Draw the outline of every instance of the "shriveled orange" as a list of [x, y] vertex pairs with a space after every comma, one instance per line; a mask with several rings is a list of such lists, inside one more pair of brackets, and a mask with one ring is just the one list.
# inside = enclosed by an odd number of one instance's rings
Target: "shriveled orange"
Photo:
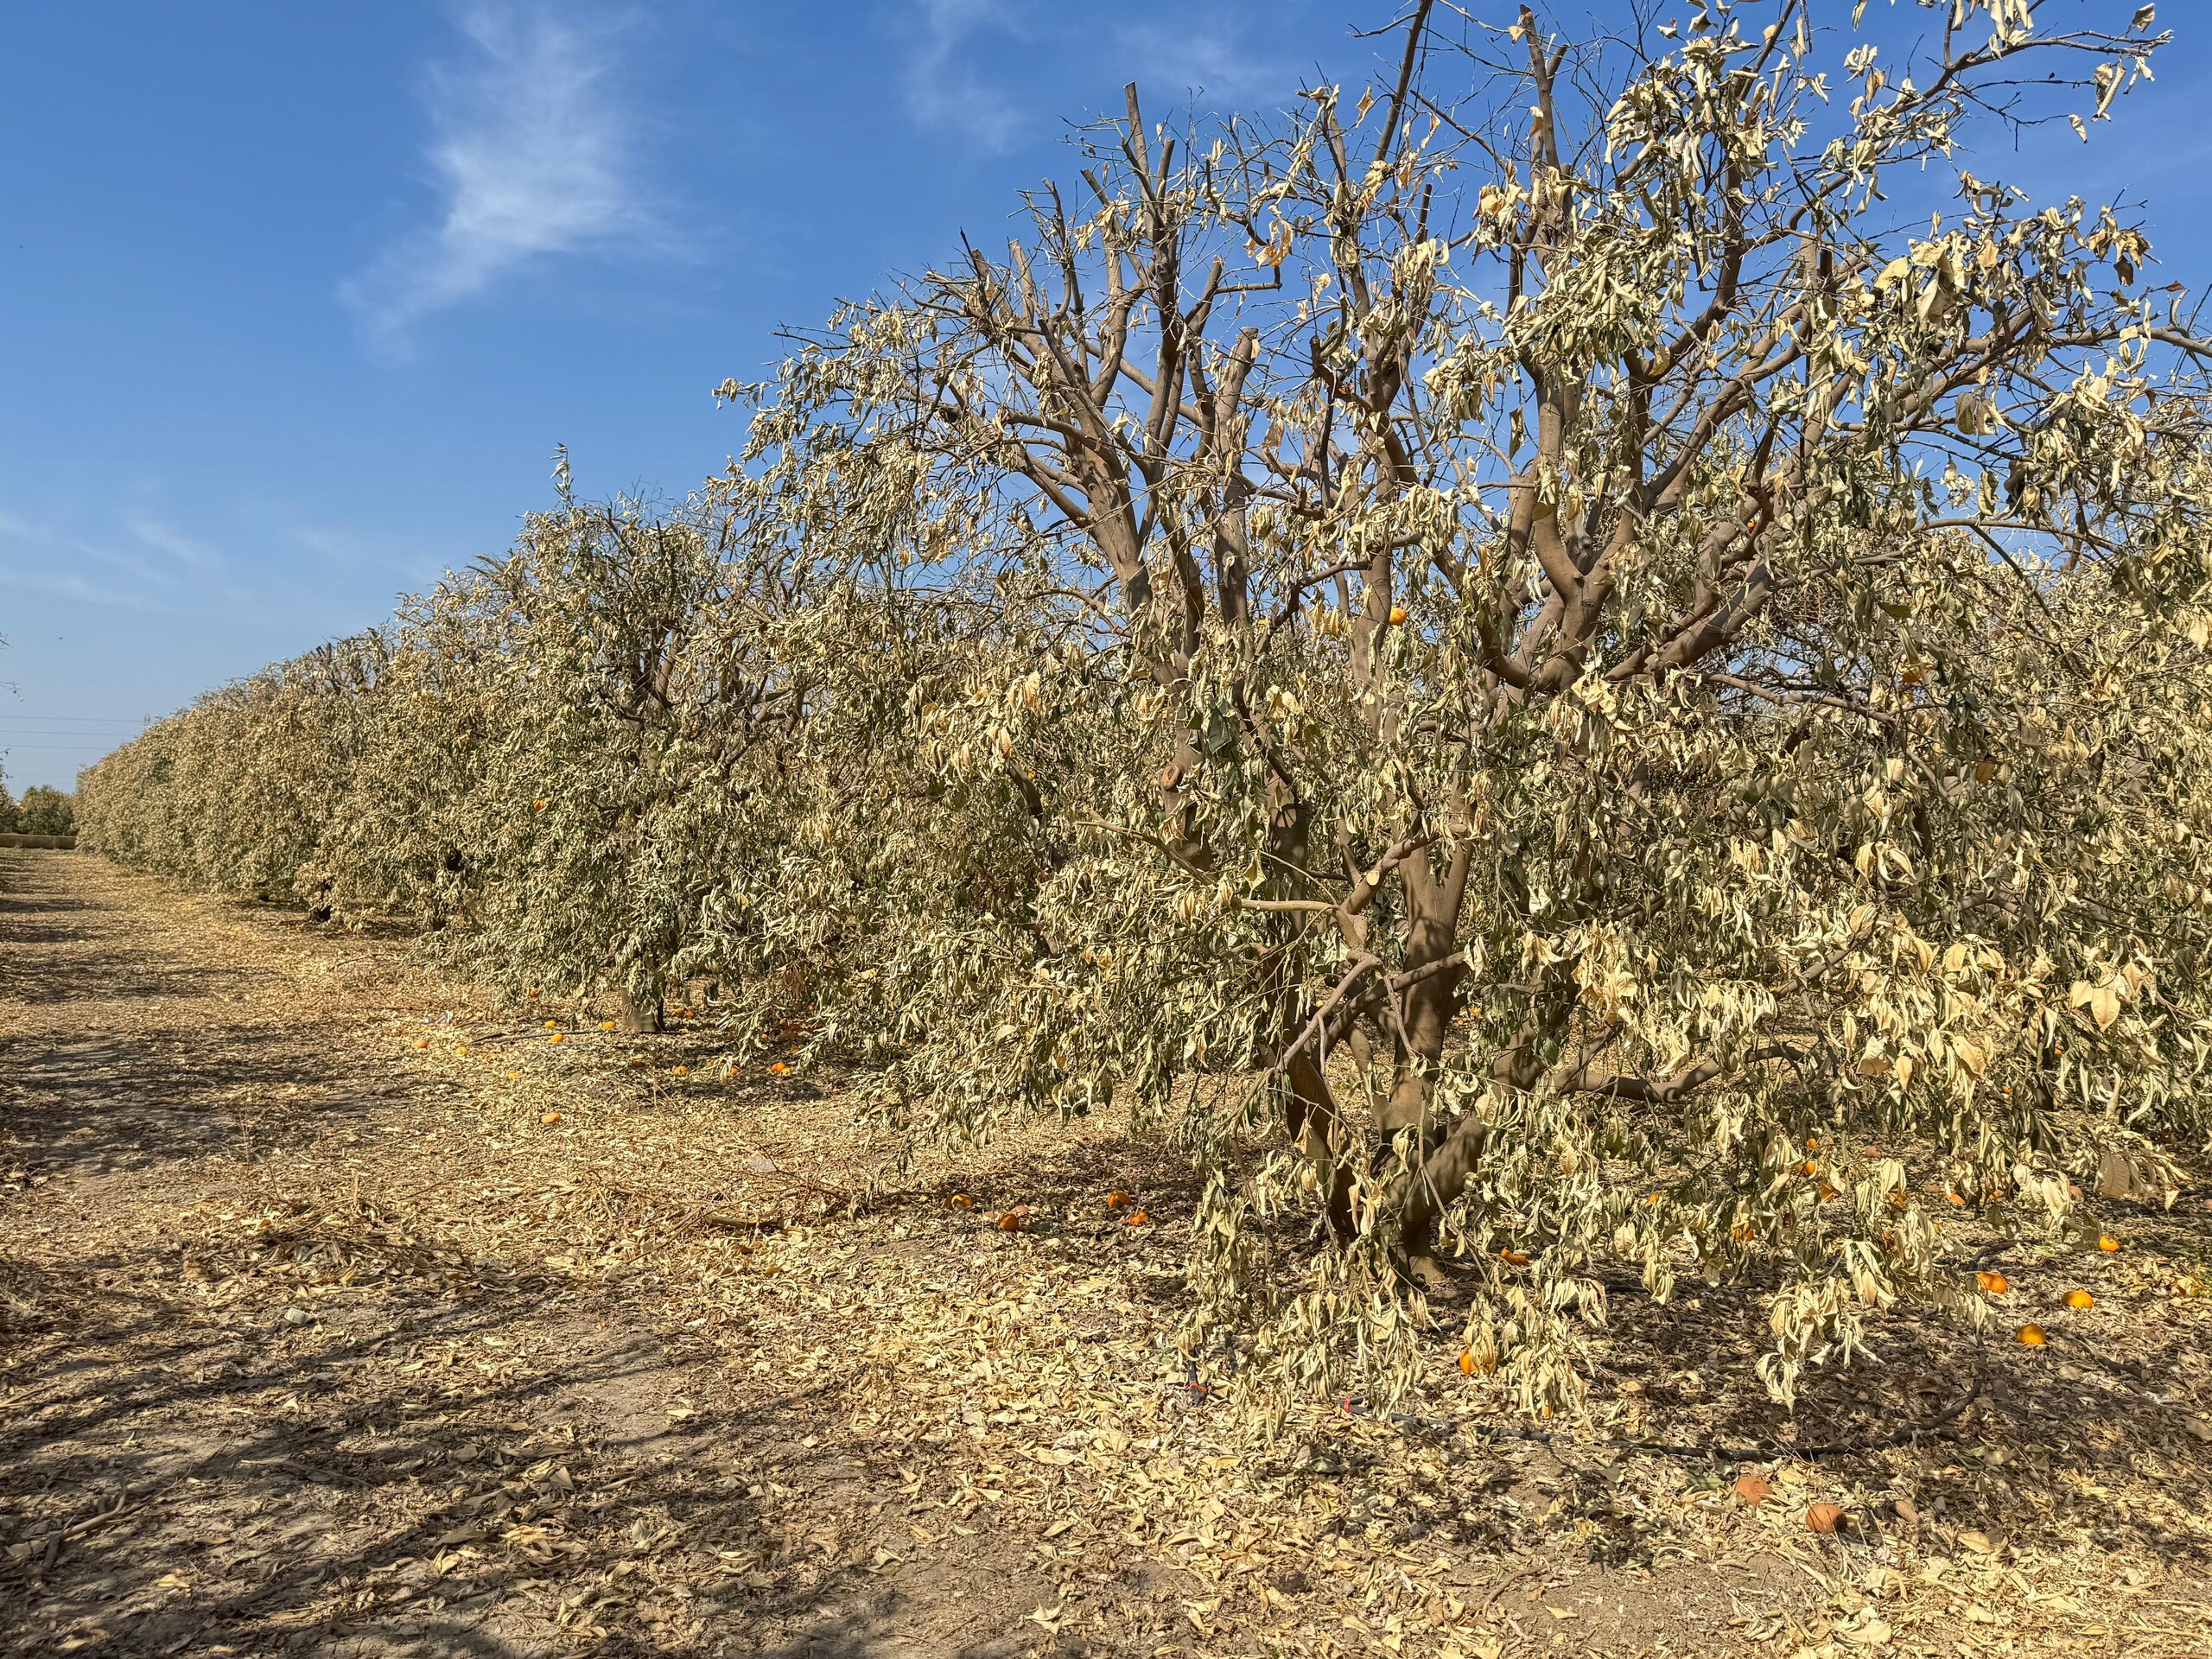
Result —
[[1830, 1535], [1843, 1530], [1847, 1522], [1847, 1512], [1842, 1505], [1832, 1503], [1819, 1503], [1809, 1506], [1805, 1515], [1805, 1522], [1809, 1529], [1818, 1534]]

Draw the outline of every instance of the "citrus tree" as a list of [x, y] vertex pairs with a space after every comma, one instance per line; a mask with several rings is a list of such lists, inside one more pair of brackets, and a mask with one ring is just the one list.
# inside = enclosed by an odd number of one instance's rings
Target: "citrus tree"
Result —
[[[1359, 95], [1311, 87], [1285, 122], [1191, 137], [1128, 118], [1090, 136], [1076, 183], [1039, 192], [1003, 255], [974, 247], [803, 340], [778, 385], [746, 394], [914, 476], [923, 517], [958, 528], [907, 555], [1003, 619], [916, 690], [915, 734], [938, 775], [1033, 841], [1032, 884], [974, 933], [924, 906], [886, 924], [944, 965], [906, 984], [899, 1096], [974, 1122], [1120, 1088], [1179, 1120], [1209, 1162], [1201, 1323], [1263, 1314], [1278, 1368], [1319, 1381], [1350, 1358], [1402, 1381], [1435, 1295], [1467, 1299], [1465, 1359], [1554, 1402], [1574, 1393], [1574, 1330], [1603, 1310], [1602, 1263], [1625, 1259], [1663, 1297], [1682, 1274], [1764, 1282], [1777, 1334], [1767, 1378], [1783, 1395], [1812, 1357], [1854, 1348], [1867, 1309], [1955, 1294], [1936, 1248], [1945, 1198], [2048, 1218], [2104, 1153], [2159, 1166], [2149, 1134], [2201, 1132], [2201, 594], [2207, 498], [2195, 342], [2133, 223], [2076, 200], [2044, 205], [1967, 168], [1969, 138], [2026, 119], [2103, 118], [2156, 48], [2145, 12], [2061, 30], [2018, 0], [1924, 6], [1927, 35], [1894, 58], [1834, 8], [1704, 4], [1630, 38], [1565, 39], [1534, 11], [1446, 37], [1417, 6], [1395, 78]], [[1310, 1259], [1273, 1248], [1306, 1205], [1330, 1238]]]

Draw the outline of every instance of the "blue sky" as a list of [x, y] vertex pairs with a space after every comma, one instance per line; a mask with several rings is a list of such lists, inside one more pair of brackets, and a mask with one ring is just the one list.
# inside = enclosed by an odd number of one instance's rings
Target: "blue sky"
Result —
[[[741, 440], [741, 416], [713, 406], [711, 388], [770, 361], [778, 323], [817, 321], [833, 301], [999, 230], [1020, 187], [1062, 169], [1066, 122], [1115, 107], [1133, 77], [1160, 112], [1202, 88], [1201, 107], [1272, 108], [1318, 67], [1351, 85], [1372, 72], [1374, 48], [1347, 35], [1390, 15], [1353, 0], [1080, 4], [1063, 0], [865, 0], [853, 5], [654, 0], [588, 6], [517, 0], [343, 7], [261, 0], [102, 0], [13, 10], [0, 79], [0, 759], [10, 785], [60, 784], [137, 724], [208, 687], [387, 615], [395, 595], [507, 543], [521, 512], [547, 503], [551, 450], [567, 443], [586, 493], [646, 485], [680, 493], [715, 469]], [[2089, 149], [2057, 133], [1984, 170], [2053, 191], [2148, 198], [2161, 256], [2192, 287], [2206, 252], [2212, 8], [2165, 5], [2180, 41]]]

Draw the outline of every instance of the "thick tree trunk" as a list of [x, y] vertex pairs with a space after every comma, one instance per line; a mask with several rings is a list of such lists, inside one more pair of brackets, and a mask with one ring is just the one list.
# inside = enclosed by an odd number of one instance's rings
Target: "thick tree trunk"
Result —
[[[1384, 1027], [1395, 1051], [1391, 1088], [1381, 1108], [1379, 1127], [1386, 1136], [1410, 1135], [1409, 1154], [1417, 1166], [1425, 1164], [1440, 1138], [1433, 1111], [1433, 1091], [1451, 1024], [1460, 1010], [1464, 968], [1453, 965], [1419, 981], [1397, 997]], [[1407, 912], [1403, 970], [1412, 972], [1444, 963], [1456, 949], [1458, 926], [1470, 864], [1470, 849], [1463, 844], [1440, 874], [1425, 854], [1409, 858], [1401, 868]], [[1399, 1245], [1408, 1274], [1427, 1287], [1442, 1283], [1442, 1270], [1434, 1259], [1433, 1225], [1436, 1211], [1452, 1195], [1429, 1191], [1427, 1183], [1416, 1178], [1408, 1189], [1398, 1216]]]

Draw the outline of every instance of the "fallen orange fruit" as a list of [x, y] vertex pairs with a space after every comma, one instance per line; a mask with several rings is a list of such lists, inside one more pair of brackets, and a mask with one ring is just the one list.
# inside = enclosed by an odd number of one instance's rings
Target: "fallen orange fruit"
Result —
[[549, 1034], [549, 1042], [558, 1043], [563, 1040], [563, 1034], [556, 1031]]
[[2039, 1325], [2031, 1323], [2020, 1326], [2016, 1333], [2016, 1339], [2024, 1345], [2044, 1345], [2046, 1340], [2045, 1333]]
[[953, 1206], [966, 1209], [974, 1208], [975, 1200], [967, 1194], [956, 1194], [950, 1201]]
[[601, 1020], [599, 1028], [603, 1031], [612, 1031], [616, 1029], [616, 1022], [611, 1020]]
[[428, 1039], [416, 1039], [412, 1045], [413, 1048], [418, 1051], [428, 1049]]
[[1147, 1224], [1150, 1218], [1147, 1212], [1140, 1210], [1134, 1212], [1128, 1219], [1127, 1225], [1134, 1227]]
[[1109, 1192], [1105, 1203], [1109, 1209], [1126, 1205], [1133, 1202], [1131, 1195], [1119, 1188]]
[[1009, 1211], [998, 1217], [996, 1224], [1001, 1230], [1012, 1232], [1020, 1230], [1023, 1224], [1022, 1216]]
[[1526, 1254], [1510, 1249], [1501, 1249], [1500, 1257], [1506, 1264], [1518, 1267], [1528, 1265], [1529, 1258]]
[[563, 1121], [563, 1116], [558, 1110], [547, 1110], [542, 1114], [540, 1122], [543, 1125], [550, 1126], [557, 1124]]
[[1733, 1484], [1733, 1491], [1746, 1505], [1756, 1507], [1771, 1495], [1772, 1484], [1759, 1473], [1748, 1472], [1737, 1478]]
[[2095, 1299], [2089, 1293], [2077, 1288], [2068, 1293], [2064, 1300], [2068, 1306], [2077, 1309], [2088, 1309], [2095, 1306]]
[[688, 1066], [679, 1065], [672, 1068], [671, 1075], [681, 1077], [688, 1075]]
[[2120, 1249], [2120, 1241], [2109, 1235], [2101, 1235], [2099, 1240], [2099, 1249], [2107, 1252], [2114, 1252]]
[[1812, 1504], [1806, 1512], [1805, 1522], [1810, 1530], [1823, 1535], [1833, 1534], [1841, 1530], [1846, 1523], [1847, 1516], [1843, 1506], [1831, 1502]]
[[2006, 1294], [2010, 1287], [2008, 1282], [2002, 1274], [1990, 1271], [1983, 1271], [1977, 1274], [1977, 1282], [1983, 1291], [1992, 1295], [2001, 1295]]
[[780, 1061], [772, 1064], [769, 1069], [772, 1073], [778, 1075], [784, 1075], [788, 1073], [789, 1068], [785, 1063]]

